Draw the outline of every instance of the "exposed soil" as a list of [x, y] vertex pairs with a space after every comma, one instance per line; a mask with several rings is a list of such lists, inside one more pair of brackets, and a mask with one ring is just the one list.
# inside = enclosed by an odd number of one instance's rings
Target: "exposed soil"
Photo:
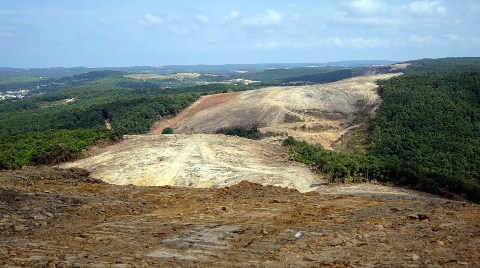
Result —
[[245, 182], [225, 188], [211, 189], [198, 189], [175, 187], [150, 187], [109, 185], [87, 177], [85, 170], [68, 171], [45, 167], [0, 172], [0, 266], [9, 267], [170, 267], [176, 266], [213, 267], [406, 267], [480, 267], [480, 206], [467, 203], [439, 199], [419, 200], [399, 198], [325, 194], [318, 192], [301, 193], [295, 190]]
[[[0, 171], [0, 266], [9, 267], [246, 267], [480, 267], [480, 206], [464, 202], [452, 201], [405, 189], [368, 183], [343, 185], [326, 184], [322, 177], [309, 171], [309, 167], [290, 161], [286, 147], [276, 144], [285, 134], [330, 146], [349, 130], [356, 128], [356, 120], [360, 115], [373, 112], [379, 101], [374, 82], [380, 76], [350, 79], [326, 85], [288, 88], [271, 88], [253, 91], [206, 96], [171, 120], [157, 123], [150, 135], [127, 136], [123, 141], [112, 145], [100, 143], [82, 159], [62, 165], [65, 169], [46, 167], [29, 167], [16, 171]], [[249, 126], [260, 125], [267, 138], [258, 141], [212, 134], [187, 134], [157, 135], [166, 127], [174, 127], [177, 133], [210, 133], [229, 126]]]
[[303, 192], [315, 189], [312, 185], [322, 183], [323, 179], [310, 171], [307, 166], [289, 160], [287, 148], [282, 146], [231, 136], [199, 134], [194, 135], [174, 134], [172, 135], [147, 135], [127, 136], [123, 141], [111, 146], [98, 149], [95, 155], [70, 163], [61, 164], [62, 167], [79, 167], [87, 169], [92, 172], [92, 176], [110, 183], [121, 185], [129, 184], [155, 186], [167, 185], [197, 187], [219, 187], [230, 186], [238, 183], [246, 178], [250, 181], [268, 185], [274, 185], [294, 188]]
[[241, 92], [233, 92], [231, 93], [226, 93], [218, 94], [203, 96], [187, 108], [182, 111], [173, 118], [164, 120], [157, 121], [153, 126], [149, 134], [161, 134], [164, 128], [172, 127], [195, 115], [197, 113], [210, 107], [213, 107], [228, 101], [237, 96], [241, 94]]
[[265, 140], [278, 143], [287, 136], [291, 136], [314, 143], [321, 143], [324, 147], [329, 148], [346, 132], [358, 116], [373, 113], [380, 103], [380, 98], [377, 93], [377, 86], [375, 82], [380, 79], [386, 79], [400, 74], [396, 73], [357, 77], [332, 83], [318, 85], [283, 87], [270, 87], [263, 89], [241, 92], [211, 95], [203, 97], [176, 117], [172, 119], [158, 122], [152, 129], [151, 134], [160, 134], [164, 127], [172, 127], [176, 133], [192, 134], [197, 133], [215, 133], [220, 129], [236, 127], [260, 127], [261, 132], [268, 134]]

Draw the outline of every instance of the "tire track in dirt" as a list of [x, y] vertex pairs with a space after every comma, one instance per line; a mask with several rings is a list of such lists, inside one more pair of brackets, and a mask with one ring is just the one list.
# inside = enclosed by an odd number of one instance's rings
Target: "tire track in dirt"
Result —
[[123, 185], [132, 184], [136, 185], [155, 186], [170, 185], [186, 187], [223, 187], [233, 185], [241, 181], [246, 180], [266, 185], [274, 185], [293, 188], [303, 192], [314, 190], [319, 183], [324, 182], [319, 176], [311, 172], [307, 166], [289, 160], [287, 148], [282, 146], [243, 138], [220, 135], [205, 134], [185, 135], [180, 133], [170, 135], [146, 135], [128, 136], [121, 142], [111, 146], [95, 155], [69, 163], [65, 163], [61, 167], [82, 167], [92, 172], [92, 176], [114, 184]]
[[[358, 114], [367, 112], [381, 102], [376, 90], [375, 81], [381, 78], [387, 78], [394, 75], [376, 75], [365, 77], [358, 77], [333, 83], [320, 85], [285, 87], [272, 87], [244, 92], [237, 92], [204, 96], [174, 118], [157, 123], [148, 135], [127, 136], [123, 141], [107, 148], [100, 153], [62, 166], [86, 168], [91, 171], [93, 176], [110, 183], [124, 185], [128, 184], [152, 186], [172, 185], [186, 187], [221, 187], [233, 185], [243, 180], [247, 180], [265, 185], [273, 185], [294, 188], [303, 192], [314, 190], [324, 182], [320, 175], [312, 173], [307, 166], [291, 161], [288, 154], [288, 149], [276, 143], [289, 135], [312, 142], [319, 142], [327, 148], [345, 132], [352, 128], [352, 123]], [[221, 128], [237, 126], [255, 126], [262, 126], [263, 133], [272, 132], [272, 136], [259, 141], [221, 135], [192, 133], [212, 133]], [[173, 127], [176, 133], [186, 134], [158, 135], [166, 127]]]

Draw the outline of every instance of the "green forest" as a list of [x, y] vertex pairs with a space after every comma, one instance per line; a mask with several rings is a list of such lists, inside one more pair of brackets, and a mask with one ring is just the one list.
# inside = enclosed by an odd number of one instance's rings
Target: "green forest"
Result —
[[[88, 75], [75, 76], [71, 86], [61, 90], [52, 90], [48, 93], [22, 99], [1, 101], [0, 106], [0, 138], [0, 169], [14, 169], [31, 164], [42, 164], [58, 162], [59, 159], [69, 160], [76, 157], [95, 142], [104, 139], [117, 139], [126, 134], [135, 134], [147, 132], [155, 121], [162, 117], [174, 116], [177, 112], [184, 108], [204, 94], [223, 92], [227, 90], [244, 90], [239, 86], [232, 86], [224, 84], [216, 84], [201, 86], [171, 88], [167, 89], [153, 88], [122, 87], [116, 84], [124, 78], [118, 78], [118, 72], [111, 72], [103, 73], [95, 72]], [[105, 122], [109, 122], [112, 129], [106, 129]]]
[[371, 131], [371, 141], [365, 154], [350, 154], [328, 151], [319, 146], [297, 141], [289, 137], [284, 144], [291, 146], [290, 153], [293, 159], [311, 165], [316, 169], [330, 175], [332, 179], [339, 178], [346, 180], [362, 179], [394, 182], [403, 185], [407, 185], [433, 193], [447, 195], [457, 194], [462, 195], [476, 202], [480, 202], [480, 58], [447, 58], [449, 59], [411, 61], [404, 75], [383, 81], [379, 81], [379, 92], [383, 99]]
[[[369, 123], [367, 148], [356, 153], [336, 152], [289, 138], [285, 142], [293, 159], [311, 165], [315, 170], [328, 174], [332, 181], [338, 180], [347, 181], [373, 180], [396, 183], [443, 195], [461, 195], [475, 201], [480, 201], [480, 58], [447, 58], [410, 61], [403, 75], [387, 80], [379, 81], [379, 92], [383, 100], [375, 118]], [[270, 69], [245, 75], [199, 76], [203, 84], [193, 80], [179, 81], [171, 78], [160, 80], [153, 79], [143, 80], [126, 77], [123, 70], [104, 70], [78, 74], [61, 78], [5, 77], [0, 84], [4, 88], [45, 83], [45, 88], [37, 87], [32, 96], [26, 98], [0, 101], [0, 169], [16, 169], [26, 165], [56, 163], [76, 158], [90, 146], [101, 140], [116, 140], [127, 134], [146, 133], [157, 119], [171, 117], [203, 95], [222, 92], [248, 90], [291, 82], [325, 83], [349, 77], [362, 70], [337, 67], [322, 68]], [[234, 128], [222, 130], [224, 134], [259, 139], [259, 133], [256, 128], [249, 129]], [[259, 79], [260, 83], [247, 84], [237, 84], [221, 81], [233, 77]], [[105, 128], [109, 122], [111, 129]]]
[[[198, 79], [177, 80], [172, 78], [143, 80], [126, 77], [126, 70], [97, 70], [84, 73], [85, 69], [71, 69], [57, 68], [38, 70], [33, 69], [29, 71], [3, 68], [0, 77], [0, 90], [9, 90], [23, 88], [31, 89], [31, 97], [0, 101], [0, 169], [17, 169], [25, 165], [54, 163], [63, 160], [70, 160], [78, 156], [91, 145], [100, 140], [107, 139], [117, 139], [126, 134], [135, 134], [146, 133], [157, 119], [171, 117], [204, 94], [210, 94], [223, 92], [249, 90], [276, 84], [267, 79], [255, 84], [234, 84], [223, 80], [233, 78], [225, 75], [221, 76], [200, 75]], [[318, 68], [315, 72], [328, 73], [331, 69]], [[69, 70], [74, 75], [57, 78], [59, 74], [66, 74]], [[275, 78], [285, 78], [285, 72], [276, 73]], [[307, 69], [292, 72], [292, 75], [304, 74]], [[51, 77], [19, 76], [15, 75], [52, 75]], [[106, 122], [110, 123], [111, 129], [106, 129]], [[239, 134], [235, 132], [228, 133], [232, 135]], [[264, 72], [256, 72], [260, 75]]]
[[[281, 69], [257, 71], [250, 74], [260, 81], [252, 84], [232, 83], [230, 79], [243, 76], [238, 74], [207, 75], [203, 74], [197, 78], [177, 79], [167, 75], [163, 78], [155, 79], [137, 79], [127, 76], [132, 71], [166, 71], [161, 69], [141, 67], [124, 68], [102, 69], [86, 72], [87, 68], [66, 68], [22, 69], [0, 68], [0, 90], [29, 89], [31, 93], [25, 98], [0, 101], [0, 169], [16, 169], [25, 165], [54, 163], [62, 160], [69, 160], [78, 156], [91, 145], [102, 139], [117, 139], [126, 134], [135, 134], [146, 133], [157, 119], [171, 117], [204, 94], [249, 90], [272, 85], [278, 85], [290, 77], [309, 75], [319, 75], [329, 80], [342, 78], [337, 75], [338, 68], [330, 67]], [[253, 136], [258, 134], [253, 130], [226, 130], [227, 135], [242, 135]], [[105, 128], [109, 122], [111, 129]], [[41, 78], [37, 75], [47, 76]]]

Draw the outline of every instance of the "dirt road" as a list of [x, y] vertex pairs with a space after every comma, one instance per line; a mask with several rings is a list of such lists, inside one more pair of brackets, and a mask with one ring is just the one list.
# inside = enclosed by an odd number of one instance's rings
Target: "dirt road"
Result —
[[480, 206], [472, 204], [438, 199], [432, 200], [412, 200], [384, 197], [378, 198], [325, 194], [318, 192], [301, 193], [294, 190], [244, 182], [227, 188], [206, 189], [163, 187], [118, 186], [101, 183], [89, 178], [81, 171], [72, 172], [48, 168], [29, 168], [14, 172], [0, 170], [0, 266], [9, 267], [242, 267], [250, 266], [259, 267], [480, 267]]
[[159, 134], [166, 127], [172, 127], [176, 133], [192, 134], [197, 133], [213, 133], [222, 128], [258, 126], [263, 133], [269, 133], [267, 140], [277, 142], [289, 135], [299, 139], [321, 144], [328, 149], [351, 127], [356, 118], [373, 113], [380, 102], [375, 81], [392, 77], [400, 74], [381, 74], [377, 75], [357, 77], [327, 84], [303, 86], [281, 87], [270, 87], [251, 91], [220, 94], [205, 96], [186, 109], [173, 119], [158, 122], [152, 129], [151, 134]]

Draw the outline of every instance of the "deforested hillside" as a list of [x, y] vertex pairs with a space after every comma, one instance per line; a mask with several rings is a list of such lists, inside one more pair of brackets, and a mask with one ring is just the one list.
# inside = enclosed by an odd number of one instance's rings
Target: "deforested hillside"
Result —
[[477, 58], [452, 58], [448, 59], [411, 61], [405, 70], [406, 74], [379, 82], [381, 96], [383, 101], [373, 122], [371, 141], [366, 154], [345, 154], [328, 151], [321, 147], [289, 139], [288, 144], [292, 145], [291, 154], [293, 158], [313, 166], [333, 179], [354, 180], [362, 178], [393, 182], [452, 197], [456, 194], [478, 202], [480, 198], [480, 86], [480, 63]]
[[245, 180], [266, 185], [271, 185], [292, 188], [302, 192], [315, 190], [317, 185], [324, 182], [320, 175], [312, 173], [306, 166], [288, 159], [288, 149], [282, 146], [243, 138], [221, 135], [193, 134], [195, 135], [174, 134], [170, 135], [143, 135], [127, 136], [123, 141], [99, 151], [96, 155], [61, 165], [63, 168], [81, 167], [90, 171], [92, 176], [112, 184], [120, 185], [161, 186], [165, 185], [196, 188], [214, 188], [230, 186]]
[[264, 134], [264, 138], [272, 140], [282, 140], [289, 136], [315, 143], [319, 143], [328, 148], [338, 141], [342, 135], [357, 124], [360, 117], [368, 117], [373, 115], [380, 102], [380, 98], [377, 92], [376, 80], [387, 79], [399, 74], [384, 74], [369, 76], [357, 77], [326, 84], [282, 87], [271, 87], [238, 93], [230, 93], [205, 96], [183, 111], [176, 117], [170, 120], [162, 121], [155, 125], [151, 133], [158, 134], [166, 127], [172, 127], [175, 133], [216, 133], [233, 128], [249, 128], [256, 127]]
[[[148, 135], [126, 136], [121, 142], [98, 151], [83, 159], [61, 165], [66, 168], [75, 167], [84, 168], [92, 172], [92, 176], [110, 183], [123, 185], [128, 184], [151, 186], [171, 185], [197, 188], [230, 186], [244, 180], [262, 184], [289, 187], [303, 192], [316, 190], [318, 186], [326, 183], [322, 175], [309, 170], [308, 166], [297, 165], [288, 155], [288, 148], [280, 144], [289, 136], [330, 147], [353, 129], [363, 127], [364, 119], [373, 117], [380, 102], [376, 81], [400, 75], [397, 73], [358, 77], [320, 85], [269, 87], [247, 91], [216, 94], [204, 96], [171, 119], [161, 119], [154, 126]], [[240, 137], [227, 137], [221, 134], [240, 136], [247, 131], [259, 129], [253, 140]], [[170, 134], [163, 134], [167, 128], [171, 128]]]

